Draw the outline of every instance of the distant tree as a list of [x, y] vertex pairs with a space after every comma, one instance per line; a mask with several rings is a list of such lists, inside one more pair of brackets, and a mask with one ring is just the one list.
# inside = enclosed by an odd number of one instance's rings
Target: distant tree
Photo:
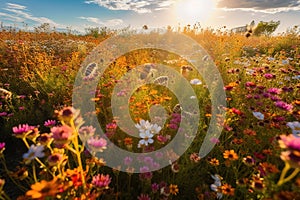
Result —
[[265, 22], [261, 21], [259, 22], [254, 30], [253, 34], [257, 36], [264, 35], [269, 36], [276, 30], [280, 23], [280, 21], [275, 21], [271, 20], [273, 21]]

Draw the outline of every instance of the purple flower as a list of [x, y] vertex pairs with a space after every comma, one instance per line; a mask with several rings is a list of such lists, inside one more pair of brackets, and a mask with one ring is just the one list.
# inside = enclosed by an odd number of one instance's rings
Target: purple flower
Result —
[[293, 105], [287, 103], [282, 101], [277, 101], [276, 103], [275, 101], [275, 106], [284, 110], [289, 111], [293, 109]]
[[130, 165], [132, 163], [133, 159], [132, 158], [127, 156], [127, 157], [124, 158], [124, 164], [126, 165]]
[[144, 166], [140, 168], [140, 173], [145, 173], [150, 171], [149, 167], [148, 166]]
[[148, 194], [140, 194], [142, 195], [138, 196], [138, 200], [151, 200], [151, 199]]
[[276, 102], [277, 101], [281, 101], [281, 98], [275, 95], [274, 97], [273, 95], [271, 96], [270, 97], [271, 100]]

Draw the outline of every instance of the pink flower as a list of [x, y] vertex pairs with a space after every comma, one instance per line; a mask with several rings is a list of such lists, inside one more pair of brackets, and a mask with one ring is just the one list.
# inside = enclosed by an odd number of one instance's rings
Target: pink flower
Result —
[[27, 124], [19, 124], [19, 126], [13, 127], [13, 132], [15, 137], [23, 137], [30, 132], [32, 132], [33, 131], [35, 127], [34, 126], [30, 126]]
[[111, 177], [110, 179], [109, 175], [97, 174], [99, 175], [94, 176], [92, 180], [92, 184], [96, 187], [101, 188], [105, 188], [106, 190], [111, 182]]
[[48, 120], [44, 122], [44, 126], [47, 127], [52, 127], [56, 125], [56, 121], [54, 120]]
[[284, 110], [289, 111], [293, 109], [293, 105], [287, 103], [282, 101], [277, 101], [276, 103], [275, 101], [275, 106]]
[[2, 153], [4, 151], [6, 143], [5, 145], [4, 141], [2, 144], [0, 141], [0, 153]]
[[102, 151], [108, 147], [106, 147], [107, 145], [107, 141], [105, 139], [96, 137], [92, 137], [90, 138], [89, 138], [87, 142], [92, 151], [99, 152], [97, 151], [102, 152], [104, 152]]
[[54, 139], [54, 143], [61, 147], [62, 147], [66, 144], [69, 143], [73, 136], [73, 130], [70, 126], [66, 125], [62, 125], [64, 126], [56, 126], [52, 128], [51, 127], [52, 138]]

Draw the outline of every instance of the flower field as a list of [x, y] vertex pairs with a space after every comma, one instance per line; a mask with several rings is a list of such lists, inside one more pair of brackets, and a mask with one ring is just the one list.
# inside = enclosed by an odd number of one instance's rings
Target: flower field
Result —
[[[214, 111], [211, 90], [205, 80], [188, 61], [173, 53], [157, 49], [139, 49], [125, 54], [111, 61], [97, 82], [96, 89], [86, 90], [92, 97], [80, 95], [80, 105], [72, 103], [72, 95], [82, 88], [74, 87], [76, 77], [86, 59], [100, 43], [115, 34], [109, 33], [96, 38], [89, 35], [81, 36], [55, 32], [54, 33], [1, 31], [0, 37], [0, 199], [136, 199], [140, 200], [171, 199], [197, 199], [202, 200], [222, 199], [277, 200], [300, 199], [300, 36], [292, 31], [276, 36], [248, 36], [207, 29], [184, 29], [179, 31], [191, 38], [203, 47], [210, 57], [200, 58], [204, 63], [209, 59], [215, 64], [223, 80], [226, 105], [217, 107], [218, 112], [226, 114], [224, 118]], [[161, 76], [155, 79], [154, 84], [144, 82], [160, 68], [157, 63], [169, 66], [189, 83], [195, 94], [189, 99], [198, 99], [199, 119], [191, 124], [196, 130], [195, 137], [189, 127], [181, 125], [194, 113], [187, 112], [174, 92], [168, 90], [168, 86], [181, 87], [181, 83], [173, 83], [171, 76]], [[199, 156], [199, 150], [215, 116], [217, 126], [222, 129], [220, 137], [209, 138], [213, 148], [205, 157]], [[134, 126], [128, 132], [121, 129], [119, 122], [126, 118], [121, 106], [116, 109], [120, 115], [114, 115], [112, 99], [126, 97], [130, 98], [124, 102]], [[119, 86], [125, 74], [139, 68], [145, 66], [144, 71], [138, 71], [140, 84], [133, 92], [127, 90], [130, 84], [122, 84], [125, 89], [115, 92], [114, 88]], [[114, 153], [114, 146], [139, 155], [122, 157]], [[87, 80], [96, 72], [96, 64], [91, 64], [84, 67]], [[95, 106], [93, 112], [85, 112], [80, 108], [89, 103]], [[169, 145], [174, 145], [168, 150], [148, 155]], [[112, 166], [110, 160], [119, 160], [123, 165]], [[157, 38], [160, 33], [155, 32], [148, 33], [150, 38]], [[180, 134], [180, 143], [171, 143]], [[192, 141], [185, 150], [184, 143]], [[109, 54], [109, 49], [102, 49], [103, 52]], [[93, 126], [96, 120], [99, 128]], [[162, 115], [159, 108], [164, 108]], [[168, 166], [161, 166], [164, 161]], [[182, 156], [177, 152], [183, 150]]]

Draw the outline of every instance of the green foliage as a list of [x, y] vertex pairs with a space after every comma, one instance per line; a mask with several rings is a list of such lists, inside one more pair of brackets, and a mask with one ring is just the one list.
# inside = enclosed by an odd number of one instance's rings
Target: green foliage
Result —
[[262, 35], [269, 36], [276, 30], [280, 23], [280, 21], [275, 21], [271, 20], [273, 21], [267, 22], [260, 21], [254, 31], [254, 35], [258, 36]]

